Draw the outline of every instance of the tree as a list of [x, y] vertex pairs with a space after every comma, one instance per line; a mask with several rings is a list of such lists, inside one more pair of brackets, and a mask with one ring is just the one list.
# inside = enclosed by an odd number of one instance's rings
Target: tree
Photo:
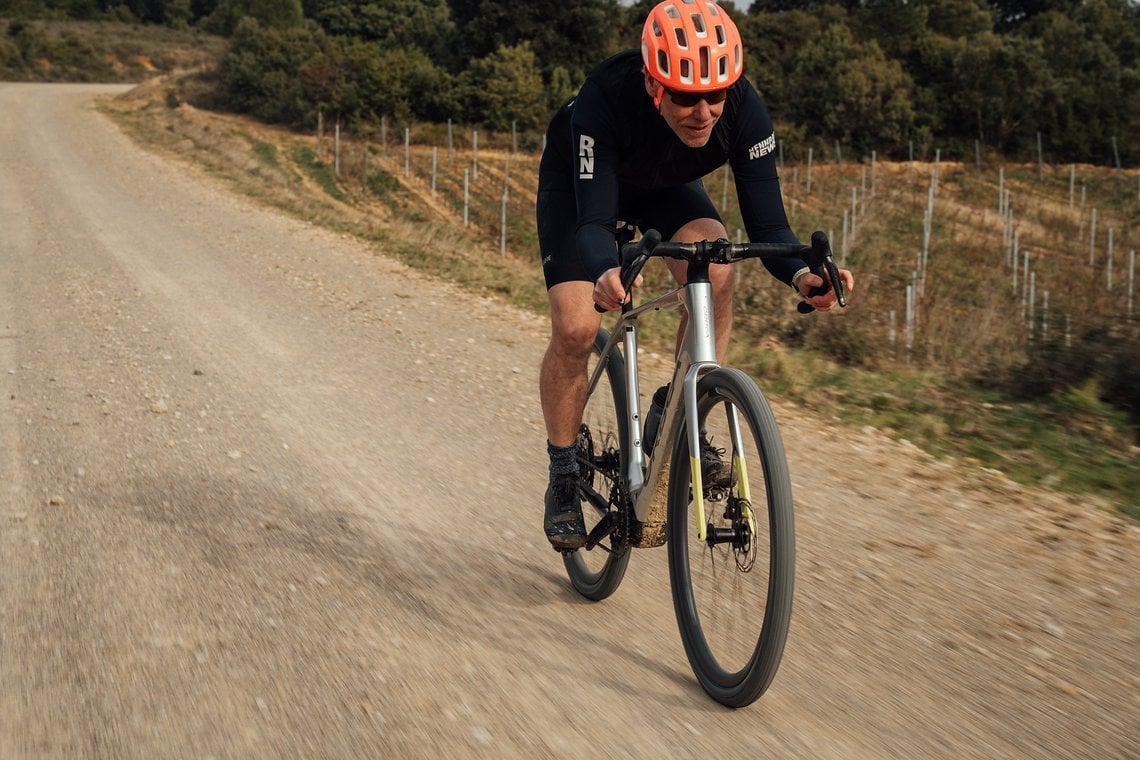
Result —
[[797, 121], [807, 125], [810, 133], [840, 138], [861, 153], [867, 153], [879, 146], [888, 149], [900, 146], [908, 138], [913, 122], [913, 108], [910, 97], [911, 82], [897, 61], [888, 61], [876, 42], [865, 44], [856, 41], [847, 26], [834, 24], [804, 47], [797, 58], [791, 84], [800, 97], [789, 105]]
[[1057, 96], [1043, 47], [1039, 41], [1009, 35], [1001, 36], [990, 33], [978, 37], [962, 47], [955, 63], [950, 91], [958, 94], [957, 103], [971, 114], [977, 138], [1004, 151], [1015, 152], [1028, 149], [1035, 144], [1037, 130], [1042, 127], [1043, 109]]
[[225, 36], [235, 35], [238, 24], [245, 18], [255, 19], [263, 28], [286, 29], [300, 25], [304, 19], [301, 6], [301, 0], [219, 0], [214, 10], [202, 23], [203, 28], [207, 31]]
[[1050, 125], [1048, 140], [1053, 150], [1084, 159], [1112, 159], [1110, 146], [1112, 137], [1129, 133], [1128, 102], [1137, 91], [1134, 76], [1130, 77], [1118, 57], [1100, 34], [1090, 34], [1090, 28], [1060, 13], [1050, 12], [1039, 17], [1040, 39], [1042, 49], [1049, 52], [1046, 61], [1054, 81], [1055, 96], [1046, 103], [1045, 122]]
[[530, 129], [538, 126], [547, 113], [541, 75], [533, 51], [528, 43], [511, 47], [503, 46], [491, 55], [474, 63], [467, 73], [466, 82], [473, 109], [473, 116], [492, 129], [502, 130], [509, 129], [514, 121], [520, 128]]
[[556, 66], [562, 66], [574, 74], [585, 74], [604, 58], [618, 50], [620, 45], [617, 33], [622, 14], [614, 0], [534, 0], [524, 3], [507, 4], [498, 0], [449, 0], [453, 17], [461, 32], [455, 44], [463, 60], [480, 60], [503, 48], [529, 42], [540, 71], [548, 76]]
[[846, 12], [837, 6], [830, 5], [814, 13], [801, 10], [791, 10], [779, 13], [751, 13], [736, 19], [744, 47], [744, 73], [763, 96], [772, 114], [779, 119], [785, 117], [793, 111], [793, 101], [800, 99], [801, 92], [790, 83], [799, 51], [811, 40], [818, 37], [829, 25], [846, 22]]
[[312, 16], [330, 35], [356, 37], [366, 41], [380, 42], [392, 47], [410, 48], [418, 47], [434, 57], [442, 59], [449, 56], [455, 33], [455, 26], [446, 0], [322, 0], [315, 5]]
[[327, 41], [319, 28], [303, 26], [285, 30], [262, 27], [254, 18], [246, 17], [239, 22], [234, 32], [229, 50], [220, 62], [219, 75], [228, 105], [238, 111], [249, 113], [265, 121], [298, 124], [310, 122], [316, 106], [300, 74], [307, 63], [328, 57]]
[[547, 88], [548, 96], [547, 104], [550, 110], [554, 110], [576, 94], [580, 86], [571, 76], [568, 70], [562, 66], [556, 66], [552, 72], [549, 84]]
[[[428, 56], [417, 48], [391, 48], [376, 42], [357, 40], [347, 41], [334, 66], [332, 78], [338, 83], [322, 101], [331, 110], [343, 116], [348, 123], [368, 124], [386, 116], [407, 122], [414, 118], [443, 121], [454, 116], [458, 110], [454, 84], [447, 72], [434, 65]], [[306, 68], [306, 79], [312, 79], [312, 66]]]

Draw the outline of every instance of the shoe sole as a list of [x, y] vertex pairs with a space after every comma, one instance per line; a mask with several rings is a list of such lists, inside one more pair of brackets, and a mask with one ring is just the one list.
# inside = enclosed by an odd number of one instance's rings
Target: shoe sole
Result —
[[573, 535], [557, 536], [547, 535], [548, 540], [553, 548], [559, 551], [570, 551], [583, 548], [586, 544], [587, 539], [585, 535], [571, 534]]

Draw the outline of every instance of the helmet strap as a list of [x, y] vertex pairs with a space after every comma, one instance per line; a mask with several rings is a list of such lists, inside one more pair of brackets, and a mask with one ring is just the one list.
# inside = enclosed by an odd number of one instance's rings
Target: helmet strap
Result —
[[654, 108], [660, 113], [661, 109], [661, 104], [665, 94], [666, 90], [663, 84], [656, 80], [654, 80], [658, 86], [656, 93], [653, 97]]

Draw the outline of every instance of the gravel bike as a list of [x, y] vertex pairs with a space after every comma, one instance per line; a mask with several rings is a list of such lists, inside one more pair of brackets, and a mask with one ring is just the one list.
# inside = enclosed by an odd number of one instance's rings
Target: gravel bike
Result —
[[[710, 265], [767, 257], [798, 257], [835, 289], [839, 305], [846, 306], [843, 286], [825, 233], [813, 233], [811, 244], [735, 244], [725, 240], [683, 244], [663, 241], [655, 230], [647, 230], [639, 241], [621, 247], [621, 271], [626, 293], [650, 257], [669, 257], [688, 261], [687, 284], [635, 307], [630, 295], [612, 331], [599, 329], [591, 359], [587, 402], [578, 438], [580, 487], [588, 534], [584, 548], [563, 553], [572, 586], [591, 601], [605, 599], [619, 587], [634, 549], [666, 545], [674, 606], [686, 654], [699, 683], [713, 699], [729, 707], [743, 707], [757, 700], [771, 684], [781, 660], [790, 621], [794, 583], [794, 527], [792, 492], [786, 458], [774, 415], [755, 381], [740, 369], [721, 367], [716, 360]], [[644, 427], [640, 401], [638, 363], [638, 319], [660, 309], [683, 309], [689, 318], [663, 404], [653, 406]], [[800, 311], [812, 311], [811, 305], [801, 301]]]

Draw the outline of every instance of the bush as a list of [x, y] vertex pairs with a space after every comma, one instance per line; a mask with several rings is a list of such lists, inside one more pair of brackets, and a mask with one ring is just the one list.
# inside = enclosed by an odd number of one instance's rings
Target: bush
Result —
[[1134, 327], [1115, 328], [1101, 327], [1091, 328], [1068, 345], [1061, 338], [1034, 345], [1024, 360], [1004, 368], [990, 367], [974, 378], [975, 384], [1000, 390], [1018, 400], [1033, 401], [1062, 397], [1091, 382], [1099, 387], [1099, 400], [1127, 413], [1140, 438], [1140, 351], [1140, 335]]

